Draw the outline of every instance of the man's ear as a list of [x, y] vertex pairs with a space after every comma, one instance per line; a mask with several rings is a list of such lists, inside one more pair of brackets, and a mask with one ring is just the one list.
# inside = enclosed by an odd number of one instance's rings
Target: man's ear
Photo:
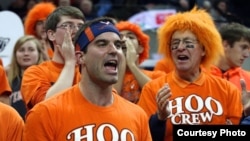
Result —
[[228, 41], [224, 40], [222, 42], [224, 48], [226, 48], [230, 47], [230, 43], [229, 45]]
[[77, 64], [83, 64], [84, 62], [84, 56], [83, 58], [84, 55], [82, 51], [75, 51], [75, 53]]
[[55, 32], [52, 30], [48, 30], [47, 33], [48, 38], [50, 41], [54, 41], [55, 39]]

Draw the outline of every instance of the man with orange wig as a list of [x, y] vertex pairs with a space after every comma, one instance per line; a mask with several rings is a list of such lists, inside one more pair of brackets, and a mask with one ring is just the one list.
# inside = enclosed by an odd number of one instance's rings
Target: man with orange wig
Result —
[[134, 103], [137, 103], [139, 99], [142, 87], [149, 81], [165, 74], [164, 72], [158, 71], [151, 71], [140, 68], [139, 66], [143, 61], [149, 57], [149, 39], [148, 35], [145, 34], [138, 25], [131, 23], [127, 21], [122, 21], [115, 24], [118, 29], [124, 41], [124, 45], [123, 50], [126, 60], [124, 63], [123, 67], [119, 73], [119, 78], [118, 83], [115, 84], [115, 87], [119, 94], [126, 99]]
[[[241, 93], [237, 87], [226, 80], [220, 78], [209, 73], [206, 69], [216, 62], [217, 62], [221, 55], [224, 55], [221, 37], [210, 15], [204, 10], [200, 10], [195, 7], [190, 11], [182, 13], [178, 13], [169, 17], [159, 30], [159, 48], [169, 59], [169, 63], [174, 66], [174, 70], [155, 80], [150, 81], [143, 87], [140, 99], [138, 105], [144, 109], [148, 115], [151, 132], [153, 139], [158, 140], [172, 141], [174, 132], [173, 129], [173, 125], [187, 124], [190, 125], [198, 125], [233, 124], [239, 124], [243, 110], [243, 105], [241, 99]], [[161, 133], [158, 130], [163, 129]]]
[[53, 50], [50, 45], [47, 39], [47, 36], [45, 30], [45, 24], [44, 26], [47, 17], [50, 14], [55, 10], [56, 6], [50, 2], [41, 2], [37, 4], [36, 4], [28, 13], [24, 21], [25, 34], [32, 35], [33, 35], [39, 39], [43, 44], [45, 53], [48, 54], [47, 58], [44, 59], [47, 59], [52, 58], [53, 54]]

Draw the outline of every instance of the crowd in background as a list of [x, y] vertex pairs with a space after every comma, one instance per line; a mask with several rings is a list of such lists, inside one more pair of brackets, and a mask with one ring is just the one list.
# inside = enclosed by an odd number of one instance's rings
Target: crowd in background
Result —
[[11, 0], [13, 1], [6, 6], [4, 8], [0, 2], [0, 10], [10, 10], [16, 13], [24, 20], [29, 10], [36, 4], [41, 1], [49, 1], [53, 2], [56, 6], [67, 5], [71, 5], [80, 8], [85, 15], [87, 20], [106, 15], [109, 16], [114, 17], [120, 20], [127, 20], [131, 16], [139, 12], [152, 9], [167, 8], [173, 8], [179, 11], [183, 11], [190, 10], [195, 4], [199, 7], [207, 9], [211, 14], [216, 22], [219, 23], [234, 21], [239, 22], [245, 25], [250, 26], [250, 18], [246, 15], [250, 12], [249, 8], [250, 2], [248, 1], [224, 0]]

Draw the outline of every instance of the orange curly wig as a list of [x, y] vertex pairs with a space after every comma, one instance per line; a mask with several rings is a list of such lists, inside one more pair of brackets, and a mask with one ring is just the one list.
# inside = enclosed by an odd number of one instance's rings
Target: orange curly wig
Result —
[[220, 57], [224, 54], [221, 36], [220, 35], [214, 23], [212, 18], [205, 10], [199, 9], [195, 7], [190, 11], [185, 12], [181, 13], [178, 13], [167, 18], [165, 23], [158, 29], [158, 37], [159, 45], [158, 52], [165, 55], [165, 57], [169, 59], [171, 64], [169, 65], [173, 65], [173, 60], [172, 60], [170, 47], [171, 37], [174, 32], [178, 30], [182, 30], [183, 31], [187, 30], [191, 30], [197, 37], [200, 43], [204, 46], [206, 54], [202, 60], [201, 62], [201, 66], [208, 68], [213, 64], [217, 63]]
[[41, 20], [45, 20], [49, 14], [53, 12], [56, 8], [56, 7], [53, 3], [49, 2], [41, 2], [37, 4], [31, 9], [30, 10], [27, 15], [25, 19], [24, 24], [25, 34], [32, 35], [36, 36], [35, 29], [36, 22]]
[[143, 33], [143, 32], [139, 26], [130, 22], [126, 21], [121, 21], [117, 23], [116, 22], [116, 27], [117, 27], [119, 31], [124, 30], [128, 30], [134, 33], [137, 37], [140, 45], [144, 48], [143, 52], [139, 55], [139, 63], [141, 63], [149, 57], [149, 36], [147, 34]]

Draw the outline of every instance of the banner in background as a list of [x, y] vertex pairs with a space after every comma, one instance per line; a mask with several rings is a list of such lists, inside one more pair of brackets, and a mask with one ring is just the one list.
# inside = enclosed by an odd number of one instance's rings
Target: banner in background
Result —
[[133, 23], [137, 24], [143, 29], [141, 30], [146, 30], [155, 29], [161, 26], [167, 18], [167, 17], [177, 13], [175, 9], [154, 9], [152, 10], [144, 11], [134, 15], [129, 18], [128, 20]]
[[10, 62], [14, 46], [16, 42], [20, 37], [24, 35], [24, 27], [21, 18], [15, 13], [11, 11], [7, 11], [7, 10], [5, 11], [0, 11], [0, 51], [0, 58], [2, 59], [4, 67], [8, 65]]

